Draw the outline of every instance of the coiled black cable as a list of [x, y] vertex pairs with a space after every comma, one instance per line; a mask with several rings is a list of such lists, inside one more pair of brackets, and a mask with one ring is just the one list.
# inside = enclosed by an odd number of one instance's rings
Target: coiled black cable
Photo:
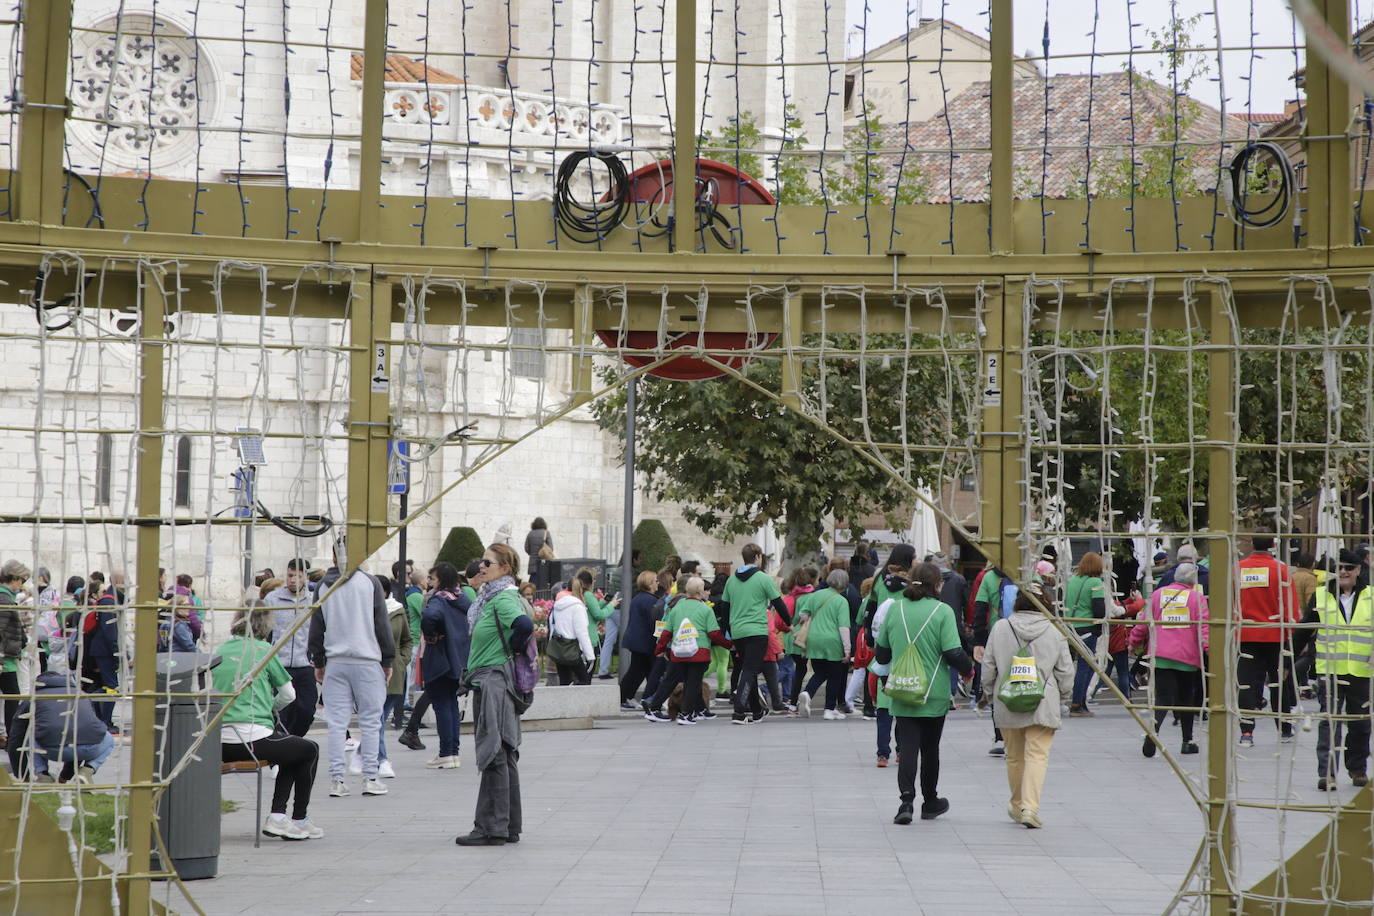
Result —
[[322, 515], [301, 515], [292, 517], [295, 522], [315, 522], [319, 526], [315, 528], [305, 528], [288, 520], [284, 517], [273, 514], [259, 501], [254, 504], [258, 515], [289, 535], [301, 538], [313, 538], [323, 535], [333, 527], [333, 522], [329, 517]]
[[[1278, 225], [1287, 215], [1294, 202], [1296, 183], [1293, 167], [1286, 153], [1278, 144], [1267, 141], [1258, 141], [1245, 146], [1236, 154], [1228, 168], [1230, 175], [1230, 200], [1233, 221], [1240, 227], [1263, 229]], [[1262, 207], [1250, 208], [1245, 201], [1251, 193], [1246, 185], [1254, 160], [1262, 154], [1269, 156], [1277, 166], [1279, 174], [1279, 187], [1275, 198]], [[1299, 224], [1295, 224], [1295, 245], [1300, 231]]]
[[[561, 163], [555, 178], [554, 197], [554, 214], [556, 223], [569, 239], [586, 244], [604, 241], [611, 231], [623, 222], [629, 210], [629, 178], [624, 162], [613, 154], [592, 150], [579, 150], [566, 157]], [[610, 183], [609, 198], [604, 201], [585, 204], [575, 199], [571, 189], [572, 180], [579, 166], [590, 160], [601, 163], [608, 170]]]
[[[720, 245], [728, 250], [735, 249], [734, 227], [716, 205], [715, 201], [719, 185], [715, 178], [704, 180], [697, 177], [694, 207], [696, 218], [695, 231], [702, 235], [703, 248], [705, 232], [710, 231]], [[660, 221], [656, 214], [649, 220], [659, 231], [642, 230], [642, 234], [647, 237], [669, 236], [670, 248], [673, 241], [670, 232], [673, 226], [673, 216], [665, 223]], [[672, 185], [671, 180], [657, 189], [650, 203], [656, 206], [662, 201], [671, 199]], [[729, 236], [723, 234], [717, 226], [721, 226]]]
[[[43, 303], [43, 294], [46, 278], [41, 270], [36, 277], [30, 306], [35, 312], [36, 321], [48, 332], [54, 332], [66, 329], [73, 323], [76, 315], [69, 313], [65, 319], [49, 324], [43, 313], [73, 305], [77, 300], [77, 293], [70, 293], [50, 303]], [[73, 178], [83, 186], [91, 201], [91, 213], [85, 221], [84, 228], [90, 228], [93, 222], [100, 228], [106, 228], [98, 192], [84, 176], [69, 169], [64, 169], [65, 174]], [[89, 285], [95, 274], [87, 274], [81, 278], [83, 289]], [[67, 195], [70, 189], [70, 182], [64, 190], [63, 213], [67, 213]]]

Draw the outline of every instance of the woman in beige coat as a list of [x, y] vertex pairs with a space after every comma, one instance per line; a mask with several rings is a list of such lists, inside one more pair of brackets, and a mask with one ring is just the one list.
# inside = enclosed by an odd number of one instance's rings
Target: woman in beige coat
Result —
[[[1029, 828], [1042, 827], [1039, 811], [1041, 793], [1055, 731], [1061, 726], [1061, 698], [1072, 692], [1075, 668], [1066, 639], [1023, 591], [1017, 595], [1012, 616], [997, 621], [991, 630], [982, 664], [983, 697], [993, 698], [996, 721], [1005, 739], [1005, 757], [1011, 796], [1007, 811], [1012, 820]], [[1044, 686], [1044, 696], [1037, 708], [1030, 712], [1013, 712], [996, 698], [999, 676], [1008, 672], [1012, 658], [1024, 646], [1032, 652]], [[1050, 599], [1042, 593], [1038, 583], [1032, 583], [1029, 588], [1044, 605], [1050, 607]]]

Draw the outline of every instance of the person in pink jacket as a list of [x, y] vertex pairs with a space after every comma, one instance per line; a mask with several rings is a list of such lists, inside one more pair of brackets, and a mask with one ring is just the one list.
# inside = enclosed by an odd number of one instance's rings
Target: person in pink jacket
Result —
[[1202, 702], [1202, 670], [1208, 645], [1208, 608], [1206, 596], [1196, 588], [1198, 573], [1196, 564], [1184, 563], [1177, 567], [1173, 583], [1153, 592], [1149, 610], [1144, 613], [1145, 622], [1133, 627], [1130, 637], [1130, 646], [1135, 649], [1148, 644], [1153, 660], [1151, 675], [1157, 707], [1154, 732], [1145, 737], [1141, 752], [1147, 758], [1155, 755], [1159, 729], [1168, 713], [1176, 709], [1182, 732], [1182, 754], [1197, 754], [1199, 748], [1192, 740], [1196, 709]]

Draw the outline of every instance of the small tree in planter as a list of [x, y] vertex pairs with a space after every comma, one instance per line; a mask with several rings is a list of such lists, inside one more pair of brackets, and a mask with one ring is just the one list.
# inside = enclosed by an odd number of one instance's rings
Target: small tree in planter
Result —
[[640, 569], [656, 571], [662, 568], [668, 556], [678, 553], [671, 538], [662, 522], [656, 519], [644, 519], [635, 527], [632, 538], [633, 547], [640, 551]]
[[461, 573], [472, 560], [480, 559], [485, 551], [485, 547], [476, 531], [470, 527], [458, 526], [451, 529], [437, 555], [435, 562], [444, 561], [450, 563]]

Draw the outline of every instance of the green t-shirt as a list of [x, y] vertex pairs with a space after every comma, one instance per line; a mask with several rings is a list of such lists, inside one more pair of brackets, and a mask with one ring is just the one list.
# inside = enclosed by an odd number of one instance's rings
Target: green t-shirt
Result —
[[470, 601], [476, 601], [478, 595], [476, 589], [469, 585], [461, 586], [461, 592], [468, 597]]
[[503, 627], [506, 639], [510, 639], [512, 623], [525, 612], [516, 588], [512, 586], [493, 595], [483, 606], [473, 631], [469, 653], [468, 672], [483, 667], [503, 664], [510, 659], [496, 622], [498, 616]]
[[930, 597], [914, 601], [904, 598], [897, 598], [887, 612], [876, 638], [876, 646], [891, 648], [894, 666], [907, 646], [914, 641], [929, 683], [929, 692], [923, 704], [911, 704], [886, 698], [893, 716], [936, 717], [947, 715], [950, 698], [948, 667], [942, 652], [962, 647], [954, 612], [949, 606]]
[[421, 638], [421, 621], [423, 606], [425, 598], [424, 592], [417, 592], [406, 595], [405, 600], [408, 624], [413, 641], [418, 642]]
[[[1105, 599], [1105, 587], [1102, 578], [1076, 575], [1069, 579], [1065, 592], [1064, 616], [1068, 618], [1083, 618], [1090, 619], [1094, 617], [1092, 607], [1094, 599]], [[1070, 622], [1077, 630], [1084, 631], [1095, 629], [1099, 624], [1077, 621]]]
[[699, 649], [710, 648], [711, 644], [708, 635], [711, 630], [718, 629], [718, 624], [711, 608], [702, 601], [689, 598], [681, 598], [667, 611], [664, 620], [670, 636], [670, 641], [666, 656], [672, 661], [671, 641], [683, 619], [690, 618], [697, 631], [697, 644]]
[[[239, 723], [257, 725], [274, 728], [273, 700], [280, 688], [292, 680], [277, 657], [272, 657], [260, 675], [252, 681], [229, 707], [223, 718], [223, 723]], [[238, 689], [240, 683], [272, 650], [270, 643], [235, 635], [221, 646], [218, 653], [222, 660], [211, 672], [214, 689], [222, 693], [231, 693]]]
[[730, 575], [723, 593], [723, 598], [729, 605], [730, 636], [735, 639], [768, 635], [768, 605], [773, 600], [781, 597], [778, 587], [770, 575], [756, 569], [747, 579], [741, 579], [737, 573]]
[[813, 593], [815, 597], [807, 607], [812, 620], [807, 639], [806, 654], [807, 659], [840, 660], [846, 657], [839, 630], [850, 626], [848, 601], [843, 593], [827, 589]]
[[989, 569], [981, 581], [980, 585], [975, 597], [975, 605], [985, 601], [988, 607], [988, 626], [990, 631], [992, 625], [1001, 617], [1001, 599], [1000, 595], [1001, 577]]
[[591, 644], [594, 649], [598, 647], [600, 642], [600, 636], [597, 629], [597, 623], [610, 617], [615, 609], [608, 603], [602, 604], [592, 590], [583, 593], [583, 599], [588, 611], [589, 627], [588, 627]]

